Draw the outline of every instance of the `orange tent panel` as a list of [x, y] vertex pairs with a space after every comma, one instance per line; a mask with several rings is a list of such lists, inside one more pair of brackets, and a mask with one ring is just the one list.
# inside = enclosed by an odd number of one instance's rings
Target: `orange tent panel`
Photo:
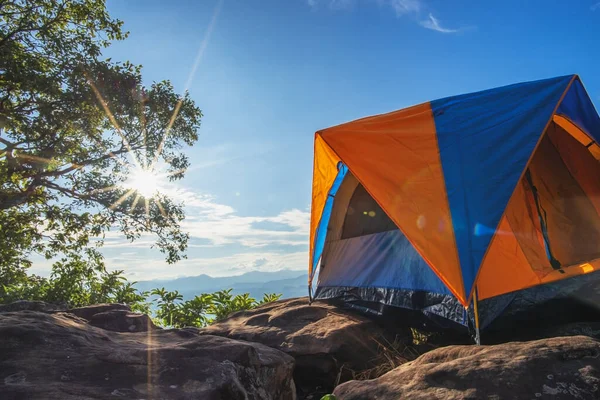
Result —
[[[600, 182], [600, 170], [598, 162], [593, 154], [585, 149], [579, 138], [573, 136], [574, 129], [566, 131], [570, 134], [565, 134], [565, 131], [561, 130], [562, 125], [549, 127], [548, 134], [555, 147], [559, 149], [561, 157], [570, 172], [580, 185], [600, 216], [600, 187], [598, 183]], [[592, 141], [582, 131], [575, 127], [579, 133], [588, 139], [583, 141], [587, 147]]]
[[388, 114], [363, 119], [324, 130], [319, 133], [382, 208], [400, 229], [422, 257], [461, 302], [466, 305], [466, 299], [456, 246], [440, 158], [435, 126], [430, 104], [426, 103]]
[[481, 268], [477, 283], [478, 295], [479, 299], [484, 299], [538, 284], [541, 280], [531, 268], [527, 258], [515, 236], [506, 216], [504, 216], [500, 223], [499, 228], [492, 241], [491, 246]]

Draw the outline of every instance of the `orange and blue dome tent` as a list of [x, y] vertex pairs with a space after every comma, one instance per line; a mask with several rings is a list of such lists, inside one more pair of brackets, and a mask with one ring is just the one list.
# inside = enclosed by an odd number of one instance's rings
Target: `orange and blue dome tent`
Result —
[[[543, 285], [563, 282], [574, 291], [572, 278], [585, 274], [587, 280], [600, 278], [600, 247], [600, 119], [578, 75], [569, 75], [440, 99], [393, 112], [361, 119], [318, 131], [315, 136], [310, 235], [309, 294], [317, 273], [315, 299], [344, 297], [421, 310], [460, 322], [465, 320], [456, 309], [467, 309], [475, 298], [481, 301], [509, 296]], [[502, 307], [495, 307], [486, 317], [487, 324], [496, 317]], [[460, 307], [448, 308], [452, 301]]]

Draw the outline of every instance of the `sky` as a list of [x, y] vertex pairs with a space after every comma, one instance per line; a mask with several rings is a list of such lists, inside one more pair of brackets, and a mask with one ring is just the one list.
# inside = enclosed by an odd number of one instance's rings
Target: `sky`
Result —
[[[143, 65], [144, 84], [170, 79], [179, 93], [187, 89], [204, 114], [197, 144], [187, 151], [193, 166], [175, 189], [178, 198], [185, 201], [187, 217], [182, 226], [191, 236], [188, 259], [168, 266], [159, 252], [149, 248], [153, 241], [151, 236], [130, 244], [116, 232], [110, 235], [103, 250], [110, 268], [124, 269], [129, 277], [140, 280], [207, 274], [213, 276], [235, 275], [252, 270], [307, 269], [308, 260], [308, 239], [314, 131], [369, 115], [387, 112], [435, 99], [518, 82], [578, 73], [595, 104], [600, 103], [600, 85], [598, 41], [600, 34], [600, 3], [595, 0], [509, 0], [493, 2], [470, 0], [233, 0], [172, 1], [148, 0], [107, 0], [109, 14], [124, 21], [124, 29], [131, 33], [127, 40], [115, 43], [104, 53], [115, 60], [126, 60]], [[36, 263], [39, 273], [48, 266]]]

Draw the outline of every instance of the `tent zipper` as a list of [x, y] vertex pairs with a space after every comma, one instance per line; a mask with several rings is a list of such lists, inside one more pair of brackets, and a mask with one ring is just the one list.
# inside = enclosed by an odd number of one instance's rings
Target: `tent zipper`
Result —
[[540, 204], [537, 187], [533, 183], [530, 170], [526, 169], [525, 176], [527, 181], [532, 191], [541, 227], [543, 239], [544, 239], [546, 249], [545, 249], [552, 268], [561, 272], [564, 273], [561, 263], [555, 258], [551, 250], [550, 242], [547, 227], [546, 213]]

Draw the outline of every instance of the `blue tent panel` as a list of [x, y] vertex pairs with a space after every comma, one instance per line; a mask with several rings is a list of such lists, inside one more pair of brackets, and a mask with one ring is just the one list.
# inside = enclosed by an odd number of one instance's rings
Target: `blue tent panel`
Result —
[[393, 230], [385, 232], [334, 241], [330, 245], [326, 259], [323, 260], [319, 274], [319, 287], [324, 286], [387, 288], [430, 292], [448, 295], [452, 294], [417, 252], [400, 230]]
[[566, 94], [557, 111], [557, 114], [565, 116], [579, 127], [597, 142], [600, 142], [600, 117], [596, 111], [592, 102], [579, 79], [576, 79]]
[[[442, 99], [431, 102], [435, 122], [442, 165], [466, 294], [470, 293], [477, 273], [492, 236], [480, 232], [494, 232], [531, 155], [554, 111], [573, 76], [555, 78], [507, 86], [485, 91]], [[476, 226], [488, 228], [475, 230]]]
[[338, 173], [329, 191], [328, 195], [321, 218], [321, 219], [317, 228], [315, 240], [314, 254], [312, 270], [314, 275], [317, 266], [322, 254], [327, 234], [327, 230], [334, 202], [335, 196], [349, 169], [341, 162], [338, 165]]

